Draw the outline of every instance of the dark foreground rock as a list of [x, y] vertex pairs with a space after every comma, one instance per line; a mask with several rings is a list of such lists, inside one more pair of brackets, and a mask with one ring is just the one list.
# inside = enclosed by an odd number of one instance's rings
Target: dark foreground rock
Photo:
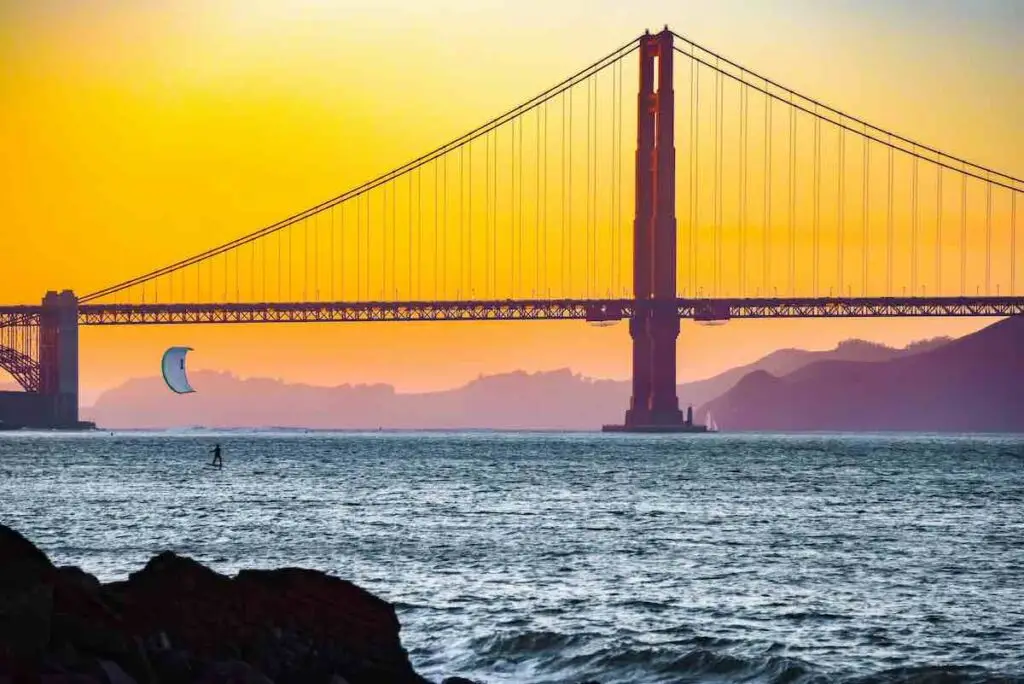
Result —
[[223, 576], [188, 558], [167, 552], [157, 555], [125, 582], [103, 584], [79, 568], [54, 566], [44, 553], [15, 531], [0, 524], [0, 684], [199, 684], [363, 684], [427, 684], [414, 672], [399, 639], [400, 624], [391, 605], [351, 583], [315, 571], [296, 569], [243, 571], [234, 577]]

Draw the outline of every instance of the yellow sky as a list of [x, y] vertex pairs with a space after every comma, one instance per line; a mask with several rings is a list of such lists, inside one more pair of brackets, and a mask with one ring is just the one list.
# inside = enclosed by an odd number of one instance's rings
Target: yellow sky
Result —
[[[47, 289], [70, 287], [84, 293], [233, 238], [323, 200], [435, 147], [575, 71], [643, 30], [667, 23], [680, 32], [787, 85], [891, 129], [1017, 176], [1024, 175], [1024, 84], [1020, 5], [991, 1], [972, 4], [935, 1], [924, 14], [916, 3], [776, 1], [686, 3], [657, 0], [540, 2], [369, 0], [118, 2], [0, 2], [0, 196], [5, 275], [0, 285], [0, 302], [36, 302]], [[490, 371], [568, 367], [592, 376], [625, 377], [628, 373], [628, 337], [624, 325], [602, 331], [575, 323], [413, 324], [87, 330], [82, 335], [82, 387], [88, 392], [154, 370], [162, 348], [174, 342], [195, 346], [194, 365], [323, 384], [382, 381], [407, 389], [446, 387]], [[681, 378], [702, 377], [781, 346], [827, 347], [850, 335], [896, 343], [941, 333], [962, 334], [983, 321], [778, 321], [729, 324], [711, 329], [685, 324], [679, 350]], [[635, 74], [628, 74], [626, 93], [635, 94]]]

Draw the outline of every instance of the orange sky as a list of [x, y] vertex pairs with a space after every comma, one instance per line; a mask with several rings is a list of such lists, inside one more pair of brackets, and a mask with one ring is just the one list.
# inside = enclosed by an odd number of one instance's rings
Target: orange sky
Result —
[[[783, 83], [898, 132], [1017, 176], [1024, 175], [1024, 81], [1020, 7], [1011, 2], [935, 3], [922, 15], [911, 2], [754, 2], [680, 3], [660, 0], [497, 3], [472, 0], [279, 1], [79, 2], [42, 0], [30, 3], [0, 2], [0, 202], [4, 207], [3, 241], [6, 260], [0, 302], [36, 302], [47, 289], [70, 287], [84, 293], [231, 239], [332, 196], [446, 141], [591, 62], [644, 28], [672, 28]], [[83, 330], [81, 382], [85, 396], [128, 377], [154, 373], [163, 347], [184, 342], [196, 348], [192, 365], [322, 384], [385, 381], [410, 390], [454, 386], [483, 372], [569, 367], [591, 376], [626, 377], [629, 369], [627, 328], [595, 329], [579, 323], [415, 324], [119, 329]], [[937, 334], [963, 334], [986, 321], [765, 321], [704, 328], [686, 322], [680, 342], [680, 379], [704, 376], [783, 346], [828, 347], [850, 335], [898, 344]], [[636, 74], [628, 73], [625, 92], [634, 98]]]

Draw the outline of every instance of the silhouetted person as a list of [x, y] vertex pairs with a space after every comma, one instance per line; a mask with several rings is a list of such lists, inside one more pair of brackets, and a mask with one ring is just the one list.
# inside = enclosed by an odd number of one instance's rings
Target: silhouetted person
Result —
[[218, 444], [216, 444], [211, 453], [213, 454], [213, 460], [211, 465], [222, 468], [223, 464], [222, 461], [221, 450], [221, 446]]

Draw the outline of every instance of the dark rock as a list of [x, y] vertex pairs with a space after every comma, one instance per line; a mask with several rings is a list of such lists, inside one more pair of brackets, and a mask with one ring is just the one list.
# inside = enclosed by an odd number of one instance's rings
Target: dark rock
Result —
[[240, 572], [234, 579], [220, 574], [191, 559], [168, 551], [157, 555], [126, 581], [104, 584], [77, 567], [55, 568], [41, 551], [16, 532], [0, 525], [0, 683], [6, 675], [17, 681], [35, 681], [46, 671], [66, 681], [148, 684], [192, 684], [197, 681], [292, 684], [427, 684], [414, 672], [399, 639], [400, 627], [393, 606], [351, 583], [319, 572], [294, 568]]
[[195, 678], [197, 668], [187, 652], [179, 649], [161, 650], [154, 654], [150, 660], [156, 679], [162, 684], [191, 684]]
[[187, 593], [198, 591], [215, 591], [224, 587], [230, 580], [190, 558], [178, 555], [169, 551], [165, 551], [152, 558], [140, 571], [130, 574], [127, 587], [136, 591], [149, 589], [170, 590]]
[[80, 588], [88, 594], [95, 597], [99, 597], [101, 588], [99, 580], [94, 576], [75, 566], [63, 566], [56, 569], [57, 575], [64, 581], [70, 585], [76, 586]]
[[468, 679], [461, 677], [455, 676], [457, 677], [450, 677], [443, 680], [441, 684], [478, 684], [478, 683]]
[[29, 660], [41, 658], [50, 640], [53, 602], [53, 591], [51, 585], [40, 583], [28, 587], [20, 586], [13, 589], [4, 587], [0, 588], [0, 653], [18, 660]]
[[0, 525], [0, 581], [7, 585], [14, 578], [8, 575], [16, 570], [22, 570], [31, 571], [33, 580], [44, 576], [53, 571], [53, 565], [45, 554], [18, 532], [4, 525]]
[[227, 661], [225, 662], [216, 662], [209, 665], [195, 684], [274, 684], [270, 679], [246, 663], [238, 661]]
[[104, 660], [99, 662], [100, 667], [106, 678], [107, 684], [138, 684], [135, 679], [130, 676], [116, 663]]

